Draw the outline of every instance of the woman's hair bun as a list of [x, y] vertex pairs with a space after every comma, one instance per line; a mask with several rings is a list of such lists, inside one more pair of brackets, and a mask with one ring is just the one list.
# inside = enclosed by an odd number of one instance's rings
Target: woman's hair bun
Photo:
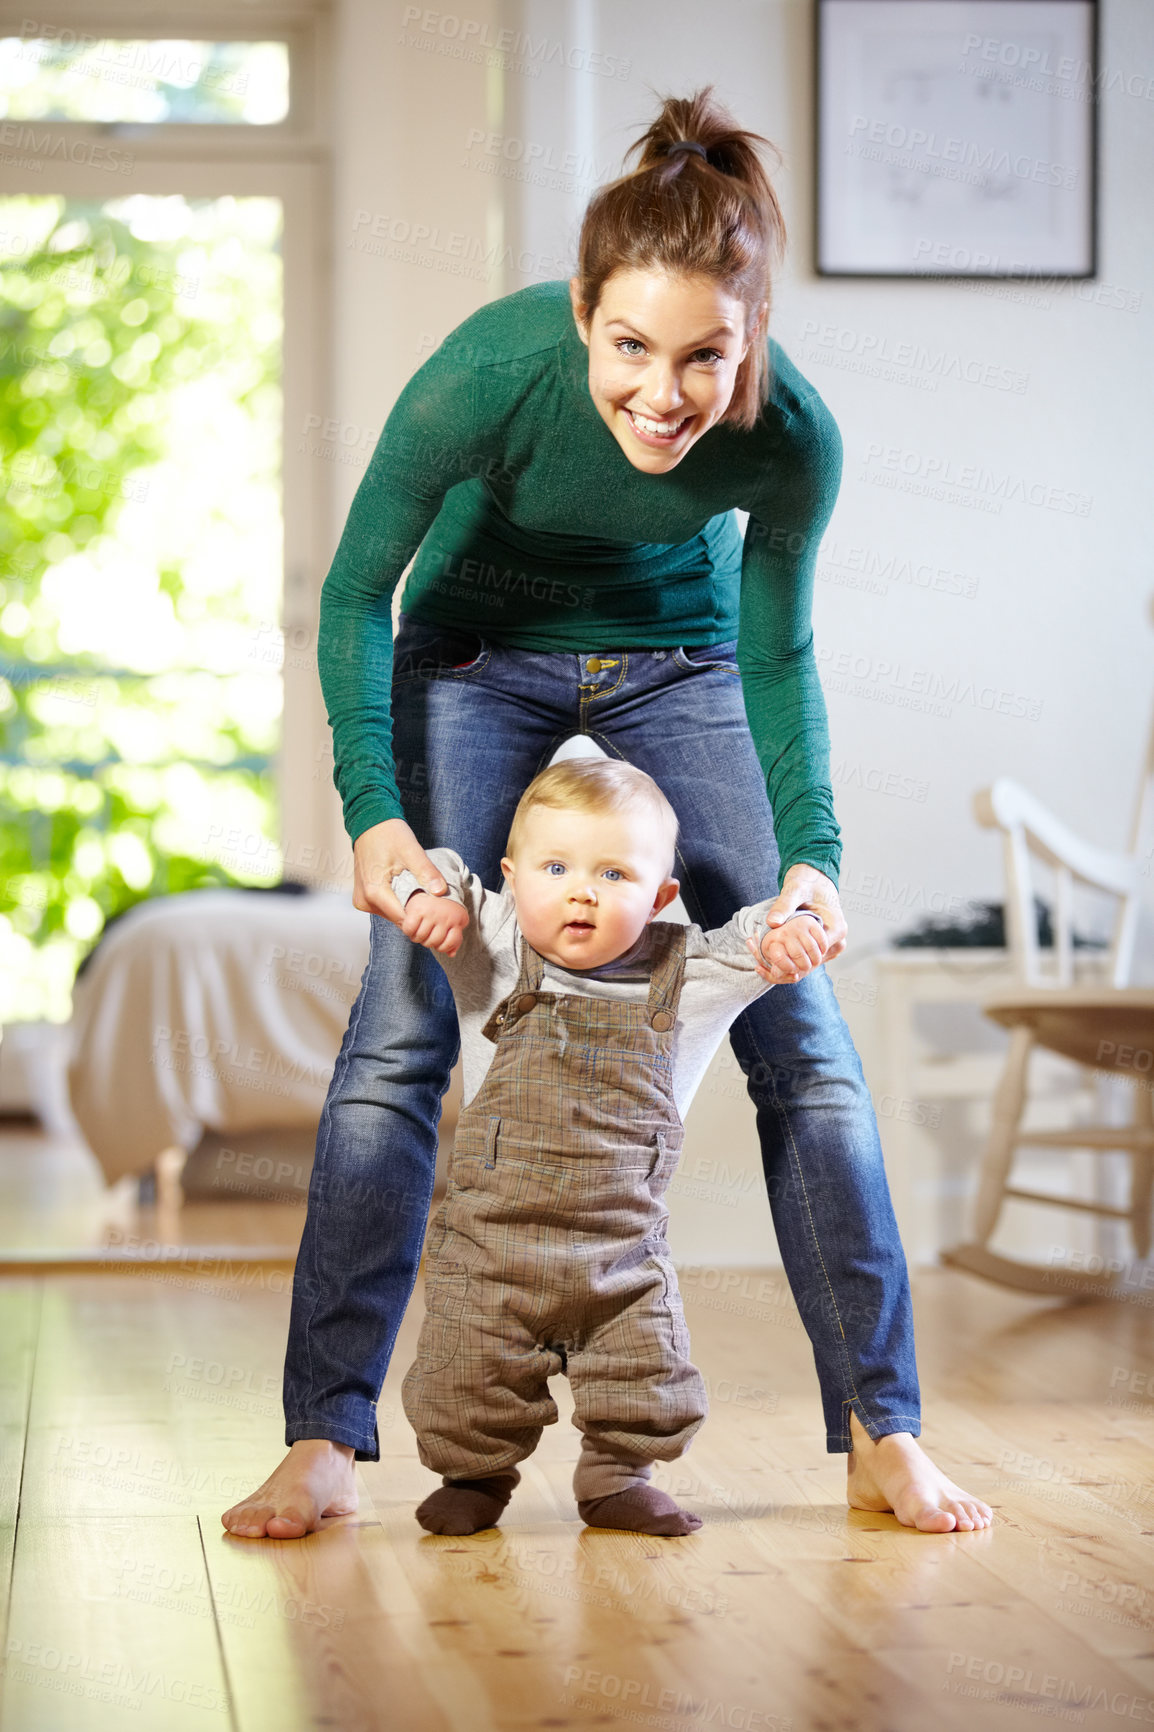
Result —
[[687, 97], [665, 97], [659, 115], [626, 154], [626, 160], [637, 154], [636, 171], [643, 172], [656, 166], [676, 151], [679, 157], [687, 145], [695, 147], [711, 167], [733, 178], [749, 180], [752, 186], [767, 180], [757, 147], [766, 147], [780, 160], [776, 147], [763, 137], [739, 126], [730, 112], [714, 97], [712, 84]]

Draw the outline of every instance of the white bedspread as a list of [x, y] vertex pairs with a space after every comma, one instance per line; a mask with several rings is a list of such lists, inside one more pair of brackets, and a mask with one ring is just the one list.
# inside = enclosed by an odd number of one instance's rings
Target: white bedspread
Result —
[[369, 917], [353, 908], [347, 892], [291, 896], [223, 890], [194, 892], [148, 902], [131, 911], [108, 933], [75, 989], [69, 1084], [73, 1112], [109, 1180], [147, 1169], [161, 1150], [174, 1145], [191, 1150], [206, 1130], [233, 1134], [258, 1128], [315, 1126], [368, 955]]

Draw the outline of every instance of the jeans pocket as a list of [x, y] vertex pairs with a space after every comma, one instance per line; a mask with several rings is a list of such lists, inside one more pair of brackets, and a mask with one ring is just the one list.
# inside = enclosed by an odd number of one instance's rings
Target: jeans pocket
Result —
[[393, 685], [422, 679], [465, 678], [481, 670], [491, 655], [491, 645], [472, 629], [445, 626], [402, 612], [393, 646]]
[[676, 666], [687, 672], [720, 670], [740, 677], [736, 656], [737, 645], [736, 640], [728, 640], [718, 644], [702, 646], [678, 646], [673, 651], [673, 659]]

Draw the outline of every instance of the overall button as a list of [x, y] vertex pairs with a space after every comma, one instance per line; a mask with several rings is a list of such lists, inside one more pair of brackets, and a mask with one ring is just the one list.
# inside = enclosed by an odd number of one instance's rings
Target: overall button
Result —
[[535, 1006], [537, 1002], [537, 995], [532, 992], [527, 992], [519, 997], [517, 1001], [516, 1008], [520, 1013], [526, 1013], [532, 1010]]
[[651, 1025], [654, 1030], [660, 1032], [666, 1032], [674, 1026], [675, 1019], [672, 1012], [665, 1010], [659, 1010], [651, 1017]]

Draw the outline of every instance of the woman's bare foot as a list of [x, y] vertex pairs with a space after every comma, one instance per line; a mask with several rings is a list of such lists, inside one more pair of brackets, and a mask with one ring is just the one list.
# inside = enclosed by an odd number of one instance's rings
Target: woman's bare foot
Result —
[[222, 1523], [229, 1532], [239, 1537], [299, 1538], [322, 1527], [326, 1519], [353, 1514], [358, 1508], [353, 1447], [319, 1439], [298, 1441], [291, 1446], [286, 1457], [259, 1489], [223, 1514]]
[[850, 1419], [852, 1447], [848, 1457], [848, 1502], [852, 1508], [868, 1511], [891, 1511], [901, 1524], [926, 1532], [970, 1531], [992, 1525], [991, 1507], [964, 1491], [937, 1469], [910, 1433], [894, 1433], [873, 1441], [852, 1411]]

